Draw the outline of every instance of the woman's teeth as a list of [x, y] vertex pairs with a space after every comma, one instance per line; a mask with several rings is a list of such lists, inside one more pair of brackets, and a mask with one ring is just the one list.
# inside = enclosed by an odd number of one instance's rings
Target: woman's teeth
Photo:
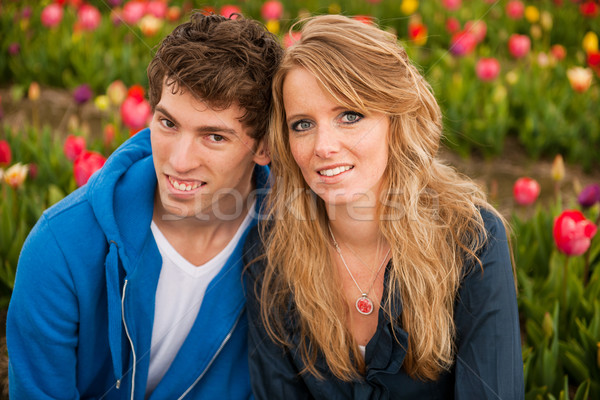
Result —
[[352, 166], [343, 166], [341, 167], [337, 167], [333, 169], [329, 169], [320, 171], [318, 171], [319, 174], [323, 176], [330, 176], [328, 177], [334, 176], [351, 169], [354, 167]]

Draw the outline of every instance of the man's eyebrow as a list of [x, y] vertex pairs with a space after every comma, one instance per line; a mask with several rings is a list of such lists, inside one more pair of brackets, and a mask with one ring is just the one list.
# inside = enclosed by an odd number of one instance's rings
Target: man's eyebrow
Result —
[[[194, 129], [198, 132], [205, 133], [222, 133], [234, 135], [238, 136], [238, 132], [234, 129], [219, 125], [201, 125]], [[163, 106], [157, 105], [154, 110], [163, 114], [170, 120], [177, 125], [177, 119], [171, 115]]]
[[234, 135], [238, 135], [237, 131], [231, 128], [229, 128], [222, 126], [204, 125], [196, 128], [197, 133], [198, 132], [205, 133], [222, 133]]
[[175, 123], [177, 122], [175, 118], [163, 107], [159, 105], [157, 105], [154, 110], [163, 114], [170, 120]]

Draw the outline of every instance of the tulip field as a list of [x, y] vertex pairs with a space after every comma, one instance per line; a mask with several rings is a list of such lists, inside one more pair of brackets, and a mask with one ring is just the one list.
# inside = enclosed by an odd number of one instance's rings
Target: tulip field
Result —
[[[444, 115], [445, 151], [461, 159], [502, 164], [515, 148], [527, 157], [528, 165], [552, 162], [549, 188], [530, 175], [517, 176], [500, 195], [492, 182], [483, 182], [493, 203], [499, 195], [509, 199], [509, 207], [500, 208], [510, 223], [516, 270], [527, 400], [564, 399], [600, 399], [600, 233], [600, 72], [600, 0], [275, 0], [203, 1], [181, 0], [5, 0], [0, 5], [0, 309], [5, 310], [9, 303], [20, 250], [26, 237], [43, 211], [85, 183], [121, 143], [147, 125], [151, 112], [147, 99], [146, 68], [159, 41], [195, 9], [226, 15], [238, 13], [261, 21], [289, 47], [297, 37], [295, 22], [310, 15], [339, 12], [395, 33], [433, 88]], [[50, 91], [66, 94], [68, 100], [61, 113], [39, 100]], [[582, 183], [565, 172], [575, 168], [581, 173]], [[4, 109], [18, 110], [25, 118], [15, 119]], [[6, 377], [6, 362], [0, 362], [0, 375]]]

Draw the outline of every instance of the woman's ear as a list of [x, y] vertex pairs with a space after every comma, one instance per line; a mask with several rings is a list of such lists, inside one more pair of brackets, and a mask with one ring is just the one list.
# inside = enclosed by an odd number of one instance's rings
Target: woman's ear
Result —
[[263, 166], [265, 166], [270, 163], [271, 159], [270, 152], [267, 145], [266, 140], [261, 140], [256, 147], [254, 154], [254, 158], [253, 159], [256, 164]]

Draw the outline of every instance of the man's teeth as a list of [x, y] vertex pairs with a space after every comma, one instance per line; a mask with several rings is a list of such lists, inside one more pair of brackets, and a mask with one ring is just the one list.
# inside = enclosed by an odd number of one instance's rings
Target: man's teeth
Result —
[[343, 166], [341, 167], [337, 167], [333, 169], [329, 169], [320, 171], [319, 172], [320, 175], [329, 176], [334, 176], [351, 169], [354, 167], [352, 166]]
[[170, 177], [169, 176], [169, 180], [175, 189], [182, 191], [189, 191], [197, 188], [201, 184], [197, 183], [191, 184], [186, 184], [182, 182], [179, 182]]

